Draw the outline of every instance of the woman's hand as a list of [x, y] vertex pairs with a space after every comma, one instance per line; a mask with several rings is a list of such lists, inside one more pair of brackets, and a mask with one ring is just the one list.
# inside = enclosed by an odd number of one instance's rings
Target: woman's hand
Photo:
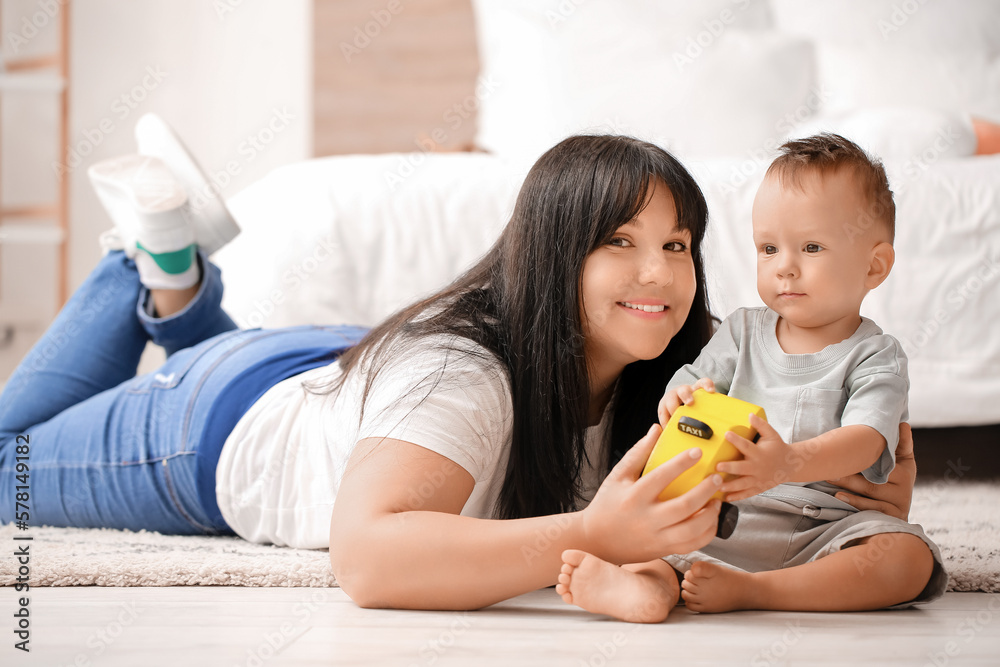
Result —
[[908, 517], [916, 474], [916, 463], [914, 458], [912, 432], [908, 423], [901, 423], [900, 428], [899, 442], [896, 449], [896, 464], [885, 484], [873, 484], [863, 477], [860, 473], [846, 477], [829, 481], [854, 493], [839, 492], [835, 494], [837, 498], [861, 510], [876, 510], [906, 521]]
[[712, 379], [705, 377], [696, 381], [694, 385], [680, 385], [671, 389], [666, 390], [658, 405], [657, 413], [660, 425], [665, 426], [673, 413], [681, 405], [686, 405], [691, 403], [693, 399], [693, 393], [695, 389], [701, 388], [713, 393], [715, 392], [715, 386]]
[[646, 435], [629, 450], [604, 481], [592, 501], [583, 512], [583, 527], [587, 550], [603, 559], [617, 564], [643, 562], [674, 553], [686, 553], [705, 546], [715, 536], [720, 505], [719, 501], [709, 499], [721, 486], [721, 475], [712, 475], [678, 498], [662, 501], [657, 497], [677, 476], [695, 464], [702, 454], [700, 449], [692, 449], [681, 453], [644, 476], [640, 475], [661, 431], [660, 427], [654, 424]]

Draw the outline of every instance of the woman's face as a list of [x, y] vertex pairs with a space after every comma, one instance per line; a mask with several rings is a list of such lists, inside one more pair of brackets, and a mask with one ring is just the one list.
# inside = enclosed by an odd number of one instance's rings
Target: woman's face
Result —
[[608, 379], [616, 378], [628, 363], [657, 358], [686, 321], [696, 290], [696, 275], [691, 253], [691, 237], [689, 232], [679, 228], [673, 197], [665, 184], [656, 182], [647, 206], [633, 219], [619, 227], [610, 242], [592, 252], [585, 261], [582, 276], [582, 317], [588, 366], [601, 377]]

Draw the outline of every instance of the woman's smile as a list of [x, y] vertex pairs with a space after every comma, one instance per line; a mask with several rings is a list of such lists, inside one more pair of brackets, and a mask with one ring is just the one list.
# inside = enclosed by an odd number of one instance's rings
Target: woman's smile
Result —
[[651, 319], [656, 320], [665, 317], [669, 308], [664, 302], [637, 300], [631, 301], [618, 302], [617, 305], [627, 310], [631, 314], [644, 319]]

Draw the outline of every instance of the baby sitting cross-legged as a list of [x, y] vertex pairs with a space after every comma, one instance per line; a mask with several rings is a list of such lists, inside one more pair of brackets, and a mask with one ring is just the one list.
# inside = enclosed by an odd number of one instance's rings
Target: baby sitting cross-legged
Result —
[[715, 539], [700, 551], [639, 564], [614, 565], [579, 550], [565, 550], [557, 592], [568, 602], [629, 621], [661, 622], [682, 596], [688, 608], [701, 612], [758, 609], [801, 611], [844, 611], [904, 607], [938, 598], [948, 582], [938, 548], [918, 526], [875, 511], [860, 511], [835, 496], [841, 489], [828, 481], [860, 472], [872, 483], [884, 483], [893, 467], [900, 422], [907, 421], [907, 360], [898, 342], [859, 312], [864, 297], [886, 279], [892, 267], [895, 206], [883, 166], [851, 141], [832, 133], [787, 142], [767, 172], [753, 204], [753, 236], [757, 254], [757, 287], [765, 307], [739, 309], [728, 317], [695, 361], [679, 369], [668, 384], [658, 412], [663, 425], [680, 405], [692, 403], [694, 387], [716, 390], [763, 407], [769, 419], [750, 418], [761, 437], [755, 444], [731, 432], [725, 436], [743, 455], [743, 460], [719, 464], [717, 470], [735, 476], [721, 486], [727, 500], [739, 506], [739, 521], [729, 539]]

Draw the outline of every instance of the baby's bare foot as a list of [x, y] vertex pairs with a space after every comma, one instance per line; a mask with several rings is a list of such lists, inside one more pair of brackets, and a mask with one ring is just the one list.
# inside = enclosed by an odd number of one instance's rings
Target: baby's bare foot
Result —
[[685, 574], [681, 594], [687, 607], [693, 611], [705, 613], [723, 612], [744, 609], [760, 608], [754, 601], [754, 581], [750, 573], [707, 562], [696, 562]]
[[606, 614], [628, 622], [657, 623], [666, 619], [669, 612], [679, 599], [679, 588], [675, 576], [669, 571], [667, 577], [660, 577], [650, 573], [625, 569], [580, 550], [567, 550], [562, 553], [563, 564], [556, 589], [565, 602], [577, 605], [594, 613]]

